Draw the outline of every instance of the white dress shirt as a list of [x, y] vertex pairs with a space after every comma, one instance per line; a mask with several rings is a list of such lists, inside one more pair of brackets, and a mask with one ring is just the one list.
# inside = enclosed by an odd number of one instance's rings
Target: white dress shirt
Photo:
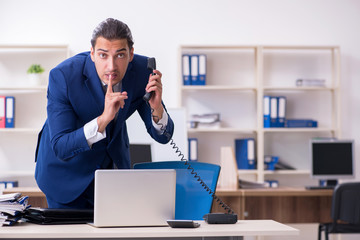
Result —
[[[98, 132], [98, 130], [97, 117], [84, 125], [84, 131], [85, 137], [90, 148], [91, 148], [93, 144], [105, 138], [106, 138], [106, 129], [102, 132]], [[152, 123], [154, 127], [159, 135], [163, 133], [162, 127], [165, 129], [167, 125], [168, 121], [168, 116], [166, 112], [165, 110], [162, 117], [156, 124], [152, 118]], [[121, 81], [113, 86], [113, 91], [116, 92], [120, 92], [122, 86]], [[106, 91], [107, 85], [103, 82], [102, 81], [104, 93], [106, 93]], [[115, 117], [116, 119], [118, 114], [118, 112]]]

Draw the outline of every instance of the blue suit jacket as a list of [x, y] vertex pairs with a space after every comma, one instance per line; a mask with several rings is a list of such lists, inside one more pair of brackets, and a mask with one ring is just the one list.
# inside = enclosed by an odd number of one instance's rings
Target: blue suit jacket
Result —
[[135, 55], [133, 61], [129, 63], [127, 71], [122, 81], [122, 90], [127, 91], [128, 95], [124, 108], [120, 109], [116, 122], [111, 122], [106, 129], [106, 138], [89, 147], [84, 134], [83, 126], [103, 113], [104, 105], [104, 94], [101, 82], [98, 76], [93, 62], [90, 57], [90, 53], [86, 51], [66, 60], [51, 70], [49, 78], [47, 111], [48, 117], [39, 135], [36, 153], [36, 163], [35, 177], [38, 185], [48, 198], [61, 203], [68, 203], [77, 198], [88, 186], [93, 181], [95, 169], [107, 167], [113, 160], [119, 169], [130, 167], [129, 148], [129, 142], [125, 120], [137, 110], [145, 124], [147, 130], [153, 139], [161, 143], [167, 143], [172, 136], [174, 125], [170, 117], [167, 125], [166, 134], [158, 135], [152, 125], [150, 109], [142, 98], [145, 92], [145, 87], [148, 81], [150, 72], [147, 68], [147, 57]]

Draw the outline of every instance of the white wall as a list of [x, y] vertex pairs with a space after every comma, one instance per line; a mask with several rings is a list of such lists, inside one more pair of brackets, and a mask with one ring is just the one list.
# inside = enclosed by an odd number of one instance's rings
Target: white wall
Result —
[[[179, 93], [177, 88], [178, 74], [178, 46], [182, 44], [251, 45], [340, 45], [342, 53], [342, 123], [343, 137], [356, 139], [356, 160], [360, 163], [360, 94], [356, 94], [360, 86], [360, 33], [359, 29], [360, 17], [360, 1], [356, 0], [207, 0], [154, 0], [150, 1], [142, 0], [104, 0], [100, 1], [90, 0], [63, 0], [59, 1], [39, 0], [0, 0], [0, 44], [43, 44], [69, 43], [72, 54], [90, 49], [90, 39], [92, 31], [98, 23], [108, 17], [117, 18], [127, 23], [132, 30], [135, 43], [135, 51], [140, 54], [157, 57], [157, 67], [163, 72], [164, 92], [164, 100], [168, 107], [175, 107], [179, 105], [177, 97]], [[357, 179], [360, 179], [360, 164], [357, 163]]]

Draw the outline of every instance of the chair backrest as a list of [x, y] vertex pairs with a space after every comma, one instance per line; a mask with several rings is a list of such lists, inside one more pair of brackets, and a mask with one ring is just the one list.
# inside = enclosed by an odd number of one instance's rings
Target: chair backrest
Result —
[[195, 172], [212, 191], [215, 192], [221, 166], [213, 164], [198, 162], [188, 162], [193, 169], [188, 169], [188, 165], [185, 165], [185, 162], [181, 161], [164, 161], [162, 162], [140, 163], [134, 165], [134, 169], [176, 169], [176, 196], [175, 219], [202, 220], [204, 215], [210, 212], [213, 200], [213, 197], [205, 190], [196, 177]]
[[351, 224], [360, 224], [360, 182], [349, 182], [347, 183], [343, 183], [336, 186], [334, 190], [332, 201], [332, 205], [331, 216], [334, 222], [338, 220], [344, 221]]

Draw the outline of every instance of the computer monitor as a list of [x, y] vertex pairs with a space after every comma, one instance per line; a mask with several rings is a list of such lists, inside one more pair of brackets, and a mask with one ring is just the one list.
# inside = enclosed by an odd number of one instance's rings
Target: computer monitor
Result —
[[151, 144], [131, 144], [129, 145], [130, 151], [130, 159], [131, 164], [130, 168], [133, 168], [134, 164], [139, 163], [148, 162], [152, 162], [152, 157]]
[[354, 170], [355, 172], [354, 159], [354, 141], [352, 140], [323, 139], [313, 139], [310, 144], [311, 164], [311, 176], [315, 179], [319, 179], [319, 186], [335, 186], [338, 179], [347, 179], [355, 177]]

